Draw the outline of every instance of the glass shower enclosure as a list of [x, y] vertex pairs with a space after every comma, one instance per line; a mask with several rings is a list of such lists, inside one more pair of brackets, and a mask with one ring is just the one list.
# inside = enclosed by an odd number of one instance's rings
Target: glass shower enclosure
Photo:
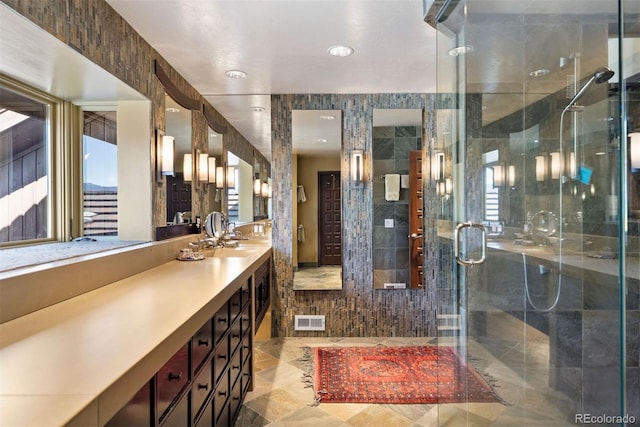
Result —
[[[439, 244], [438, 309], [438, 345], [452, 347], [468, 368], [457, 375], [463, 386], [458, 402], [439, 404], [439, 425], [631, 425], [640, 421], [640, 1], [544, 0], [425, 0], [425, 20], [437, 30], [437, 105], [434, 134], [428, 150], [429, 182], [426, 189], [436, 201]], [[477, 376], [496, 393], [495, 401], [479, 400], [470, 392]], [[441, 388], [451, 381], [451, 372], [442, 366]]]

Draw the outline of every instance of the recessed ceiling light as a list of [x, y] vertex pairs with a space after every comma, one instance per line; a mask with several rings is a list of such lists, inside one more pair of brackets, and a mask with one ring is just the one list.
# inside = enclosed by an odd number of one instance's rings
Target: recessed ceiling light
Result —
[[450, 56], [454, 56], [455, 57], [469, 53], [473, 52], [473, 47], [471, 46], [460, 46], [450, 49], [448, 52]]
[[266, 109], [264, 107], [258, 106], [252, 106], [248, 108], [252, 112], [262, 112]]
[[180, 110], [177, 108], [172, 107], [168, 107], [167, 109], [166, 107], [166, 111], [172, 113], [178, 113]]
[[550, 71], [549, 69], [539, 69], [531, 72], [528, 74], [532, 77], [542, 77], [547, 75], [551, 72]]
[[245, 78], [247, 75], [244, 71], [240, 70], [227, 70], [225, 73], [225, 74], [228, 78], [237, 79]]
[[334, 120], [336, 117], [332, 115], [322, 115], [321, 114], [320, 119], [327, 120]]
[[604, 152], [595, 152], [594, 154], [597, 156], [601, 156], [607, 154]]
[[327, 139], [323, 138], [319, 138], [315, 141], [322, 143], [326, 143], [327, 141]]
[[344, 57], [349, 56], [354, 53], [354, 49], [348, 46], [341, 45], [338, 45], [328, 48], [328, 53], [333, 56]]

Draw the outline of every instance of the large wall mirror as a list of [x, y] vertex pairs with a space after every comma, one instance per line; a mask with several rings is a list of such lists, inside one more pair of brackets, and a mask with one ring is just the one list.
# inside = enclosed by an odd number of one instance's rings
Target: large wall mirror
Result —
[[293, 286], [294, 290], [342, 290], [342, 252], [341, 177], [342, 115], [341, 110], [293, 110], [292, 115], [293, 167], [293, 197], [294, 243], [294, 275]]
[[422, 235], [422, 202], [418, 192], [422, 190], [421, 166], [422, 156], [422, 109], [375, 109], [373, 115], [373, 231], [374, 289], [402, 289], [422, 287], [421, 266], [423, 240]]
[[191, 111], [179, 105], [169, 96], [165, 94], [166, 122], [164, 135], [174, 137], [174, 175], [166, 177], [166, 220], [168, 224], [188, 223], [192, 222], [191, 214], [192, 210], [192, 172], [188, 163], [194, 161], [187, 156], [187, 168], [185, 172], [185, 155], [192, 156], [192, 124]]

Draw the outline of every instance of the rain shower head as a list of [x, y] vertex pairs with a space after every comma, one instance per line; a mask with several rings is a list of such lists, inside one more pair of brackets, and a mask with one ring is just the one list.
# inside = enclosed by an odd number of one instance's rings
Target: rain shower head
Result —
[[572, 107], [584, 94], [591, 84], [596, 83], [598, 84], [606, 82], [613, 77], [615, 71], [613, 71], [607, 67], [599, 67], [592, 76], [577, 92], [565, 108], [565, 111]]

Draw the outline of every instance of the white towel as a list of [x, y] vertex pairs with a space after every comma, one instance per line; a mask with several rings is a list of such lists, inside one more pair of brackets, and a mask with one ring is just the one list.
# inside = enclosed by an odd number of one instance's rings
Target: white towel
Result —
[[304, 202], [306, 202], [306, 197], [305, 193], [304, 188], [302, 185], [298, 185], [297, 188], [297, 199], [299, 203]]
[[400, 182], [401, 180], [401, 185], [400, 185], [402, 189], [409, 189], [410, 184], [409, 179], [409, 175], [407, 174], [402, 174], [401, 177]]
[[298, 242], [304, 242], [306, 238], [304, 228], [305, 227], [301, 224], [299, 224], [298, 227], [298, 234], [297, 238]]
[[398, 201], [400, 194], [400, 174], [385, 174], [385, 201]]

